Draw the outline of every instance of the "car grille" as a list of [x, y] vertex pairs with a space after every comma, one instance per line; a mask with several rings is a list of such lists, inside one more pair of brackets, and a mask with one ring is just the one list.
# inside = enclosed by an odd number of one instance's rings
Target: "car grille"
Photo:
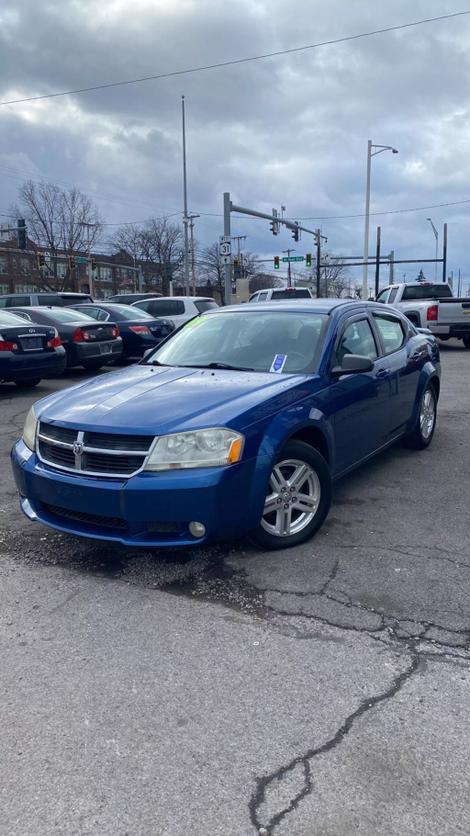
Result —
[[92, 432], [88, 432], [62, 427], [40, 421], [38, 437], [38, 454], [42, 461], [56, 468], [86, 475], [93, 475], [113, 477], [129, 477], [141, 469], [144, 463], [154, 439], [153, 436], [129, 435]]

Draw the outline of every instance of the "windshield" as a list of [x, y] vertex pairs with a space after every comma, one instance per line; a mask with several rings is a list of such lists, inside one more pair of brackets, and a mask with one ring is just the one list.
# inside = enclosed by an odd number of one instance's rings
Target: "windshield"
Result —
[[82, 312], [71, 310], [64, 308], [55, 307], [48, 309], [41, 308], [41, 316], [49, 317], [54, 320], [57, 320], [61, 322], [74, 322], [82, 320], [95, 321], [91, 316]]
[[114, 304], [109, 306], [109, 312], [112, 318], [116, 313], [122, 320], [151, 320], [155, 318], [153, 316], [140, 308], [133, 307], [123, 304]]
[[425, 285], [411, 286], [404, 288], [402, 296], [402, 300], [416, 300], [437, 299], [452, 298], [452, 292], [450, 288], [447, 284], [423, 284]]
[[292, 373], [312, 373], [316, 370], [324, 324], [327, 319], [325, 315], [267, 311], [263, 313], [243, 311], [239, 312], [203, 315], [190, 321], [169, 340], [146, 359], [146, 365], [154, 363], [173, 366], [227, 368], [263, 372]]
[[4, 310], [0, 310], [0, 325], [12, 326], [19, 325], [24, 325], [24, 320], [21, 316], [13, 314]]

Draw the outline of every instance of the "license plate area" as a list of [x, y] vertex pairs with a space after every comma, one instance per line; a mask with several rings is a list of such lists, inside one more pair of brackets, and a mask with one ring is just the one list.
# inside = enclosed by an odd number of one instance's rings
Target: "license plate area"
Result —
[[21, 337], [19, 341], [24, 352], [31, 351], [37, 351], [43, 349], [43, 338], [40, 336], [34, 336], [30, 337], [29, 336], [25, 337]]
[[102, 343], [104, 344], [100, 344], [100, 353], [103, 354], [110, 354], [112, 351], [112, 344], [110, 343]]

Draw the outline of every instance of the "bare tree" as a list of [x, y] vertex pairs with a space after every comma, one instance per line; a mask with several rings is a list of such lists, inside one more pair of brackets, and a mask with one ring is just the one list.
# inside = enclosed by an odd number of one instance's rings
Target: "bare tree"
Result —
[[72, 277], [67, 263], [67, 274], [59, 281], [57, 277], [57, 265], [59, 256], [66, 257], [82, 252], [89, 253], [101, 233], [103, 224], [101, 217], [92, 200], [75, 187], [66, 191], [51, 183], [38, 183], [28, 180], [19, 189], [20, 208], [14, 210], [18, 217], [25, 217], [28, 231], [28, 236], [38, 246], [44, 247], [48, 252], [50, 258], [48, 275], [42, 277], [43, 285], [48, 288], [71, 285]]
[[282, 285], [282, 281], [276, 276], [273, 277], [270, 273], [258, 272], [250, 278], [249, 285], [249, 290], [250, 294], [267, 288], [279, 287]]
[[[341, 257], [337, 256], [333, 254], [324, 252], [322, 254], [320, 276], [320, 286], [322, 295], [325, 296], [337, 298], [341, 297], [345, 291], [350, 289], [351, 285], [351, 280], [346, 262], [342, 261]], [[314, 289], [316, 286], [316, 271], [314, 267], [308, 274], [308, 278]]]
[[143, 260], [158, 265], [156, 274], [146, 277], [146, 286], [150, 288], [160, 285], [163, 295], [168, 295], [170, 282], [177, 273], [183, 261], [182, 238], [182, 231], [179, 225], [169, 223], [167, 219], [150, 219], [142, 228], [140, 241]]
[[225, 304], [225, 275], [224, 266], [220, 260], [219, 251], [219, 244], [216, 242], [211, 245], [203, 249], [199, 261], [199, 271], [203, 281], [215, 287], [220, 297], [221, 305]]
[[138, 260], [143, 260], [143, 252], [142, 239], [143, 231], [142, 226], [135, 224], [127, 224], [118, 228], [112, 237], [112, 242], [118, 250], [126, 252], [132, 259], [135, 267]]

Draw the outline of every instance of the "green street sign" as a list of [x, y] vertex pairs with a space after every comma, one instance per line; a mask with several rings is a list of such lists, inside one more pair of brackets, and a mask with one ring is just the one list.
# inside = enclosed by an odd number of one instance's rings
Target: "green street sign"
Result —
[[304, 256], [292, 256], [288, 257], [282, 257], [282, 262], [286, 263], [287, 262], [303, 262], [304, 260]]
[[78, 264], [86, 264], [88, 263], [88, 259], [86, 257], [82, 257], [78, 256], [76, 257], [75, 258], [75, 263]]

